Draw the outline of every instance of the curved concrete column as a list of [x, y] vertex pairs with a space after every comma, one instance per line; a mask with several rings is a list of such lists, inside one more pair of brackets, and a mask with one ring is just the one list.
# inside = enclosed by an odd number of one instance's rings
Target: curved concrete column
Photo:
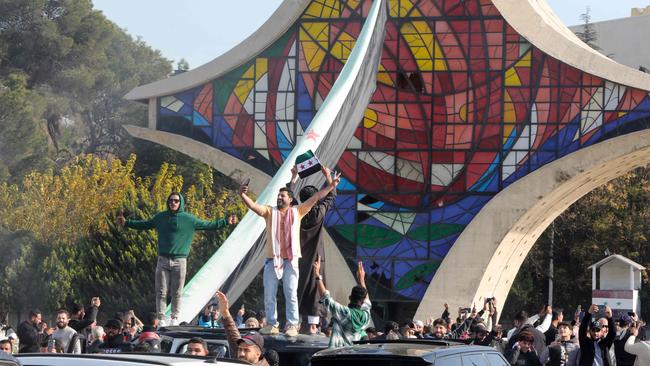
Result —
[[650, 83], [650, 75], [621, 64], [594, 50], [583, 42], [561, 22], [545, 0], [491, 0], [504, 18], [517, 32], [545, 53], [578, 69], [610, 81], [637, 88], [647, 90]]
[[507, 295], [523, 261], [541, 233], [549, 226], [552, 221], [577, 200], [601, 185], [634, 169], [650, 164], [650, 131], [641, 131], [608, 140], [573, 153], [538, 169], [500, 192], [485, 206], [463, 232], [441, 264], [418, 307], [416, 318], [423, 319], [441, 314], [445, 301], [454, 309], [460, 306], [466, 307], [473, 303], [482, 304], [485, 297], [495, 297], [499, 300], [497, 309], [501, 311]]
[[131, 136], [159, 144], [182, 153], [209, 165], [220, 172], [236, 180], [241, 180], [244, 178], [251, 178], [250, 187], [252, 191], [259, 194], [267, 186], [271, 179], [269, 175], [260, 170], [242, 162], [242, 161], [222, 151], [184, 136], [166, 132], [130, 125], [124, 125], [124, 127]]

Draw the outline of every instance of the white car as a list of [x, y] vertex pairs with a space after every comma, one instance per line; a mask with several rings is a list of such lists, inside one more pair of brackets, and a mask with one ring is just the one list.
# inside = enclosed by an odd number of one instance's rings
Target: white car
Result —
[[145, 366], [150, 365], [173, 366], [194, 366], [217, 363], [221, 365], [231, 365], [235, 366], [244, 365], [248, 365], [248, 363], [236, 360], [228, 359], [218, 359], [206, 357], [173, 355], [169, 354], [136, 353], [122, 354], [45, 354], [33, 353], [31, 354], [20, 354], [14, 355], [23, 366], [133, 366]]

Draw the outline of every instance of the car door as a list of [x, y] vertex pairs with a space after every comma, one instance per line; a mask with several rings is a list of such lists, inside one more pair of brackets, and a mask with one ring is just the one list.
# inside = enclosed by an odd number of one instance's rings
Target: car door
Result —
[[491, 353], [486, 353], [486, 357], [490, 365], [491, 366], [509, 366], [509, 364], [505, 358], [499, 353], [498, 352], [495, 352]]
[[434, 365], [435, 366], [463, 366], [462, 360], [460, 355], [449, 355], [451, 356], [446, 356], [438, 358], [436, 358]]
[[462, 360], [463, 366], [487, 366], [489, 365], [483, 353], [479, 352], [473, 352], [471, 353], [466, 353], [462, 354]]

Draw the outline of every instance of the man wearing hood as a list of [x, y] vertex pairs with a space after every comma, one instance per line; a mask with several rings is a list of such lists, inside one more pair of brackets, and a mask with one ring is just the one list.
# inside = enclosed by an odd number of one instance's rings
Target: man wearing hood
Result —
[[[162, 325], [179, 325], [177, 318], [179, 313], [182, 290], [184, 286], [186, 271], [186, 262], [194, 236], [195, 230], [217, 230], [224, 227], [228, 224], [233, 225], [237, 223], [236, 215], [230, 215], [227, 220], [223, 218], [213, 221], [204, 221], [185, 211], [185, 204], [183, 196], [177, 192], [172, 192], [167, 199], [167, 210], [159, 213], [148, 220], [126, 220], [121, 214], [117, 219], [117, 223], [126, 227], [138, 230], [146, 230], [155, 229], [158, 237], [158, 257], [155, 277], [156, 299], [156, 310]], [[163, 321], [166, 308], [166, 298], [169, 290], [171, 294], [171, 322], [167, 324]]]

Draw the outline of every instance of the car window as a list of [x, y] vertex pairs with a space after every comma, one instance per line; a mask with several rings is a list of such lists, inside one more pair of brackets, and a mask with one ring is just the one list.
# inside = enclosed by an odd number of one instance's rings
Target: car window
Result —
[[[208, 348], [210, 355], [225, 358], [229, 357], [228, 348], [226, 344], [220, 342], [208, 341]], [[180, 344], [175, 353], [178, 354], [186, 354], [187, 348], [189, 341], [187, 341]]]
[[470, 353], [468, 354], [463, 354], [462, 356], [463, 366], [484, 366], [488, 365], [486, 360], [483, 354], [481, 353]]
[[505, 361], [501, 355], [494, 353], [487, 353], [486, 356], [490, 364], [490, 366], [509, 366], [509, 364]]
[[460, 356], [454, 355], [456, 356], [448, 356], [440, 358], [435, 360], [435, 366], [462, 366], [462, 362]]

